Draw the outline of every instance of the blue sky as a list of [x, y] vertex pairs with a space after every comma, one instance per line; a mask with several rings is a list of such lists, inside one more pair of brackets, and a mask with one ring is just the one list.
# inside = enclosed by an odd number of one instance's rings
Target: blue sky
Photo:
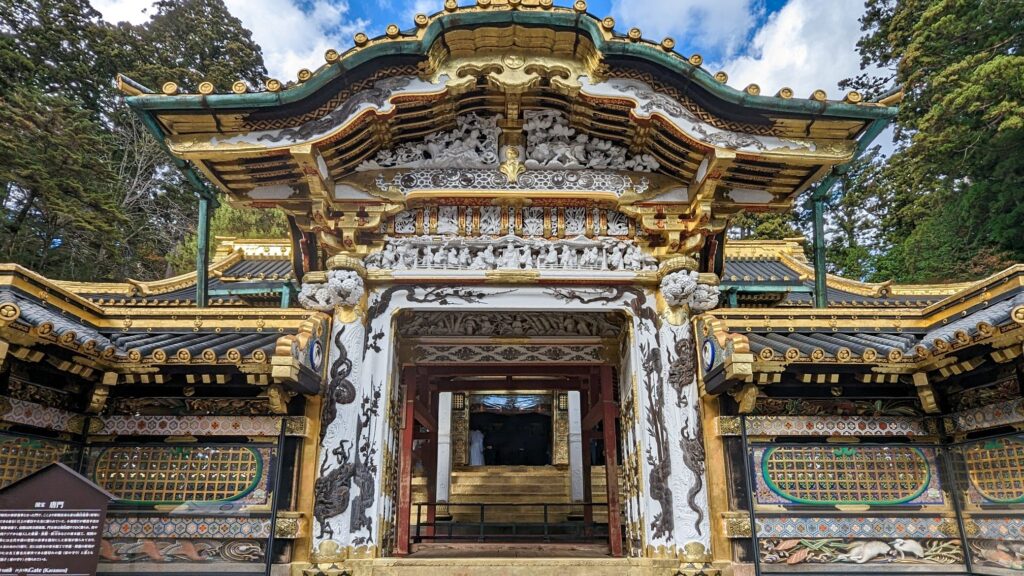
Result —
[[[760, 85], [763, 93], [772, 94], [785, 85], [794, 89], [797, 96], [806, 96], [819, 87], [835, 99], [840, 97], [836, 82], [859, 72], [859, 59], [854, 48], [860, 33], [858, 19], [863, 11], [863, 0], [589, 0], [588, 10], [597, 17], [614, 16], [618, 29], [624, 31], [636, 25], [646, 37], [657, 40], [669, 35], [677, 41], [677, 50], [686, 55], [700, 52], [709, 71], [726, 70], [731, 85], [740, 89], [753, 82]], [[372, 36], [381, 34], [390, 22], [410, 28], [414, 14], [439, 12], [444, 0], [224, 0], [230, 9], [253, 33], [255, 39], [262, 47], [270, 76], [283, 80], [293, 79], [300, 68], [316, 69], [324, 62], [323, 53], [330, 48], [343, 50], [351, 46], [353, 35], [361, 30]], [[90, 0], [109, 21], [144, 22], [151, 0]], [[571, 5], [570, 0], [555, 0], [558, 5]], [[460, 0], [464, 5], [476, 0]]]

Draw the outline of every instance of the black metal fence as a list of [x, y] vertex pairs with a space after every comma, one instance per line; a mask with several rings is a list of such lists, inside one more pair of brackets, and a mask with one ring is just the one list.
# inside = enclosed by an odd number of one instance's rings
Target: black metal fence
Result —
[[[552, 542], [575, 543], [606, 543], [608, 539], [607, 523], [593, 522], [594, 508], [603, 509], [607, 518], [607, 504], [590, 502], [568, 503], [476, 503], [416, 502], [415, 506], [415, 529], [412, 536], [412, 543], [448, 541], [499, 542]], [[515, 515], [528, 516], [539, 513], [537, 519], [509, 520], [510, 512]], [[506, 513], [500, 519], [494, 512], [499, 509]], [[432, 508], [435, 513], [432, 520], [429, 513]]]

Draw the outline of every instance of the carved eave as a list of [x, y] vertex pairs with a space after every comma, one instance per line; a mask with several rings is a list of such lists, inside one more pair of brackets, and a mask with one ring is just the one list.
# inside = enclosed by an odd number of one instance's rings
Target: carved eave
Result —
[[[134, 308], [100, 306], [70, 291], [66, 286], [13, 265], [6, 265], [0, 276], [0, 342], [4, 343], [3, 355], [31, 362], [47, 362], [61, 370], [91, 381], [112, 377], [123, 382], [142, 381], [156, 384], [177, 375], [201, 381], [219, 381], [242, 373], [250, 384], [271, 385], [272, 360], [278, 340], [283, 336], [299, 333], [307, 322], [327, 322], [326, 316], [300, 309], [250, 308], [225, 314], [223, 310], [186, 307]], [[308, 386], [308, 381], [286, 382], [297, 387]], [[90, 291], [87, 284], [74, 284], [72, 288]]]
[[740, 336], [753, 356], [750, 372], [754, 377], [725, 377], [709, 370], [714, 377], [709, 388], [712, 393], [732, 390], [749, 383], [770, 384], [779, 382], [778, 373], [789, 372], [802, 382], [823, 384], [836, 383], [841, 375], [853, 375], [860, 383], [894, 383], [899, 375], [937, 382], [972, 371], [987, 363], [1006, 363], [1020, 356], [1024, 350], [1024, 266], [1017, 265], [923, 309], [854, 309], [830, 308], [826, 310], [760, 309], [721, 309], [699, 329], [713, 336], [711, 354], [700, 353], [713, 358], [718, 347], [724, 350], [727, 338]]
[[[231, 94], [180, 95], [172, 83], [161, 96], [121, 78], [129, 102], [176, 156], [190, 161], [237, 204], [280, 207], [294, 216], [302, 230], [317, 232], [330, 252], [357, 251], [357, 231], [373, 229], [374, 222], [416, 202], [459, 194], [522, 200], [523, 192], [489, 193], [447, 186], [406, 195], [368, 185], [356, 168], [379, 153], [451, 129], [462, 114], [501, 115], [500, 162], [506, 161], [506, 149], [522, 148], [524, 113], [545, 109], [562, 113], [575, 133], [623, 147], [631, 157], [640, 155], [657, 161], [657, 172], [630, 175], [649, 178], [650, 186], [609, 197], [606, 190], [584, 191], [589, 201], [631, 208], [643, 227], [685, 252], [725, 225], [722, 217], [741, 209], [780, 210], [833, 166], [851, 159], [857, 139], [870, 123], [892, 117], [896, 109], [862, 102], [852, 94], [844, 102], [827, 101], [821, 92], [804, 101], [784, 92], [775, 97], [760, 96], [757, 89], [736, 90], [725, 85], [725, 78], [702, 69], [700, 56], [684, 57], [673, 51], [674, 42], [646, 42], [637, 30], [619, 35], [610, 19], [600, 20], [585, 13], [585, 3], [570, 9], [529, 2], [481, 2], [475, 8], [446, 4], [445, 12], [416, 18], [416, 28], [404, 31], [393, 25], [382, 38], [356, 37], [356, 46], [341, 54], [329, 50], [326, 64], [314, 72], [302, 71], [296, 84], [268, 83], [267, 92], [247, 94], [244, 82]], [[497, 164], [484, 167], [513, 183], [535, 169], [514, 161], [500, 170]], [[578, 203], [578, 196], [544, 192], [543, 199]]]

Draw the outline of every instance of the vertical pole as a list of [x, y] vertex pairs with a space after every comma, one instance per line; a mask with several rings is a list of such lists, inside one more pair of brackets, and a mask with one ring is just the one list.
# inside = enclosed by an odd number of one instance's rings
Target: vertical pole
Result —
[[825, 254], [824, 221], [824, 198], [813, 197], [813, 247], [815, 280], [814, 299], [816, 308], [824, 308], [828, 307], [827, 288], [827, 278]]
[[276, 523], [278, 515], [278, 510], [280, 506], [279, 500], [282, 489], [282, 474], [286, 437], [285, 419], [281, 418], [279, 424], [279, 434], [277, 448], [276, 466], [273, 489], [270, 524], [270, 531], [267, 541], [267, 548], [265, 554], [265, 575], [270, 576], [272, 570], [273, 560], [273, 553], [276, 531]]
[[403, 372], [403, 382], [405, 390], [403, 411], [402, 426], [400, 431], [399, 490], [396, 548], [396, 554], [400, 556], [408, 555], [410, 551], [410, 525], [412, 486], [412, 450], [415, 428], [415, 406], [417, 383], [417, 375], [414, 367], [406, 367]]
[[210, 199], [204, 195], [199, 196], [199, 213], [198, 217], [196, 266], [197, 270], [196, 289], [196, 306], [200, 308], [207, 308], [208, 302], [209, 228], [210, 220]]
[[607, 510], [609, 539], [611, 556], [616, 557], [622, 557], [621, 517], [619, 512], [617, 459], [616, 426], [617, 405], [613, 393], [611, 365], [603, 365], [600, 370], [601, 388], [601, 396], [603, 415], [602, 427], [603, 431], [607, 492]]
[[580, 392], [574, 390], [568, 392], [568, 427], [569, 431], [568, 444], [568, 449], [570, 476], [570, 489], [571, 499], [573, 503], [584, 501], [584, 471], [582, 456], [582, 444]]

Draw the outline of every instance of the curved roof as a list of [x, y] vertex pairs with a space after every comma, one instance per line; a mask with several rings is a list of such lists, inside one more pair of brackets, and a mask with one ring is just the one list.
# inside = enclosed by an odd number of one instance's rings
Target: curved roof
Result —
[[[781, 210], [834, 165], [848, 162], [871, 124], [893, 118], [896, 108], [864, 101], [855, 92], [836, 102], [818, 90], [808, 98], [795, 98], [788, 89], [769, 97], [752, 85], [741, 91], [726, 85], [727, 75], [703, 69], [700, 55], [678, 55], [671, 39], [651, 43], [637, 30], [617, 31], [613, 20], [588, 14], [585, 1], [568, 8], [554, 7], [545, 0], [479, 0], [475, 6], [459, 7], [450, 0], [439, 14], [417, 17], [414, 27], [404, 30], [393, 24], [377, 39], [357, 34], [354, 46], [342, 52], [330, 50], [319, 69], [300, 71], [296, 82], [268, 81], [264, 91], [251, 93], [244, 83], [236, 84], [236, 94], [212, 94], [212, 85], [200, 86], [201, 94], [180, 94], [172, 81], [158, 94], [123, 77], [119, 85], [130, 94], [128, 102], [176, 157], [191, 162], [235, 202], [255, 206], [280, 206], [296, 216], [304, 231], [343, 227], [372, 231], [382, 213], [394, 213], [414, 197], [398, 183], [416, 169], [430, 186], [415, 197], [447, 197], [454, 188], [482, 197], [515, 197], [523, 193], [514, 180], [523, 171], [544, 177], [544, 170], [567, 168], [566, 160], [547, 156], [545, 134], [530, 134], [531, 114], [551, 114], [574, 157], [567, 161], [599, 183], [611, 175], [630, 177], [629, 190], [612, 193], [598, 185], [592, 190], [544, 189], [548, 198], [584, 198], [616, 205], [644, 205], [647, 211], [699, 222], [743, 208]], [[526, 162], [514, 173], [498, 173], [508, 147], [518, 147]], [[584, 159], [586, 147], [615, 151], [624, 161]], [[480, 136], [484, 125], [458, 131], [479, 117], [492, 125], [495, 137]], [[438, 169], [463, 169], [462, 178], [439, 178]], [[367, 213], [357, 222], [340, 221], [336, 214]], [[662, 221], [648, 232], [667, 234]]]

